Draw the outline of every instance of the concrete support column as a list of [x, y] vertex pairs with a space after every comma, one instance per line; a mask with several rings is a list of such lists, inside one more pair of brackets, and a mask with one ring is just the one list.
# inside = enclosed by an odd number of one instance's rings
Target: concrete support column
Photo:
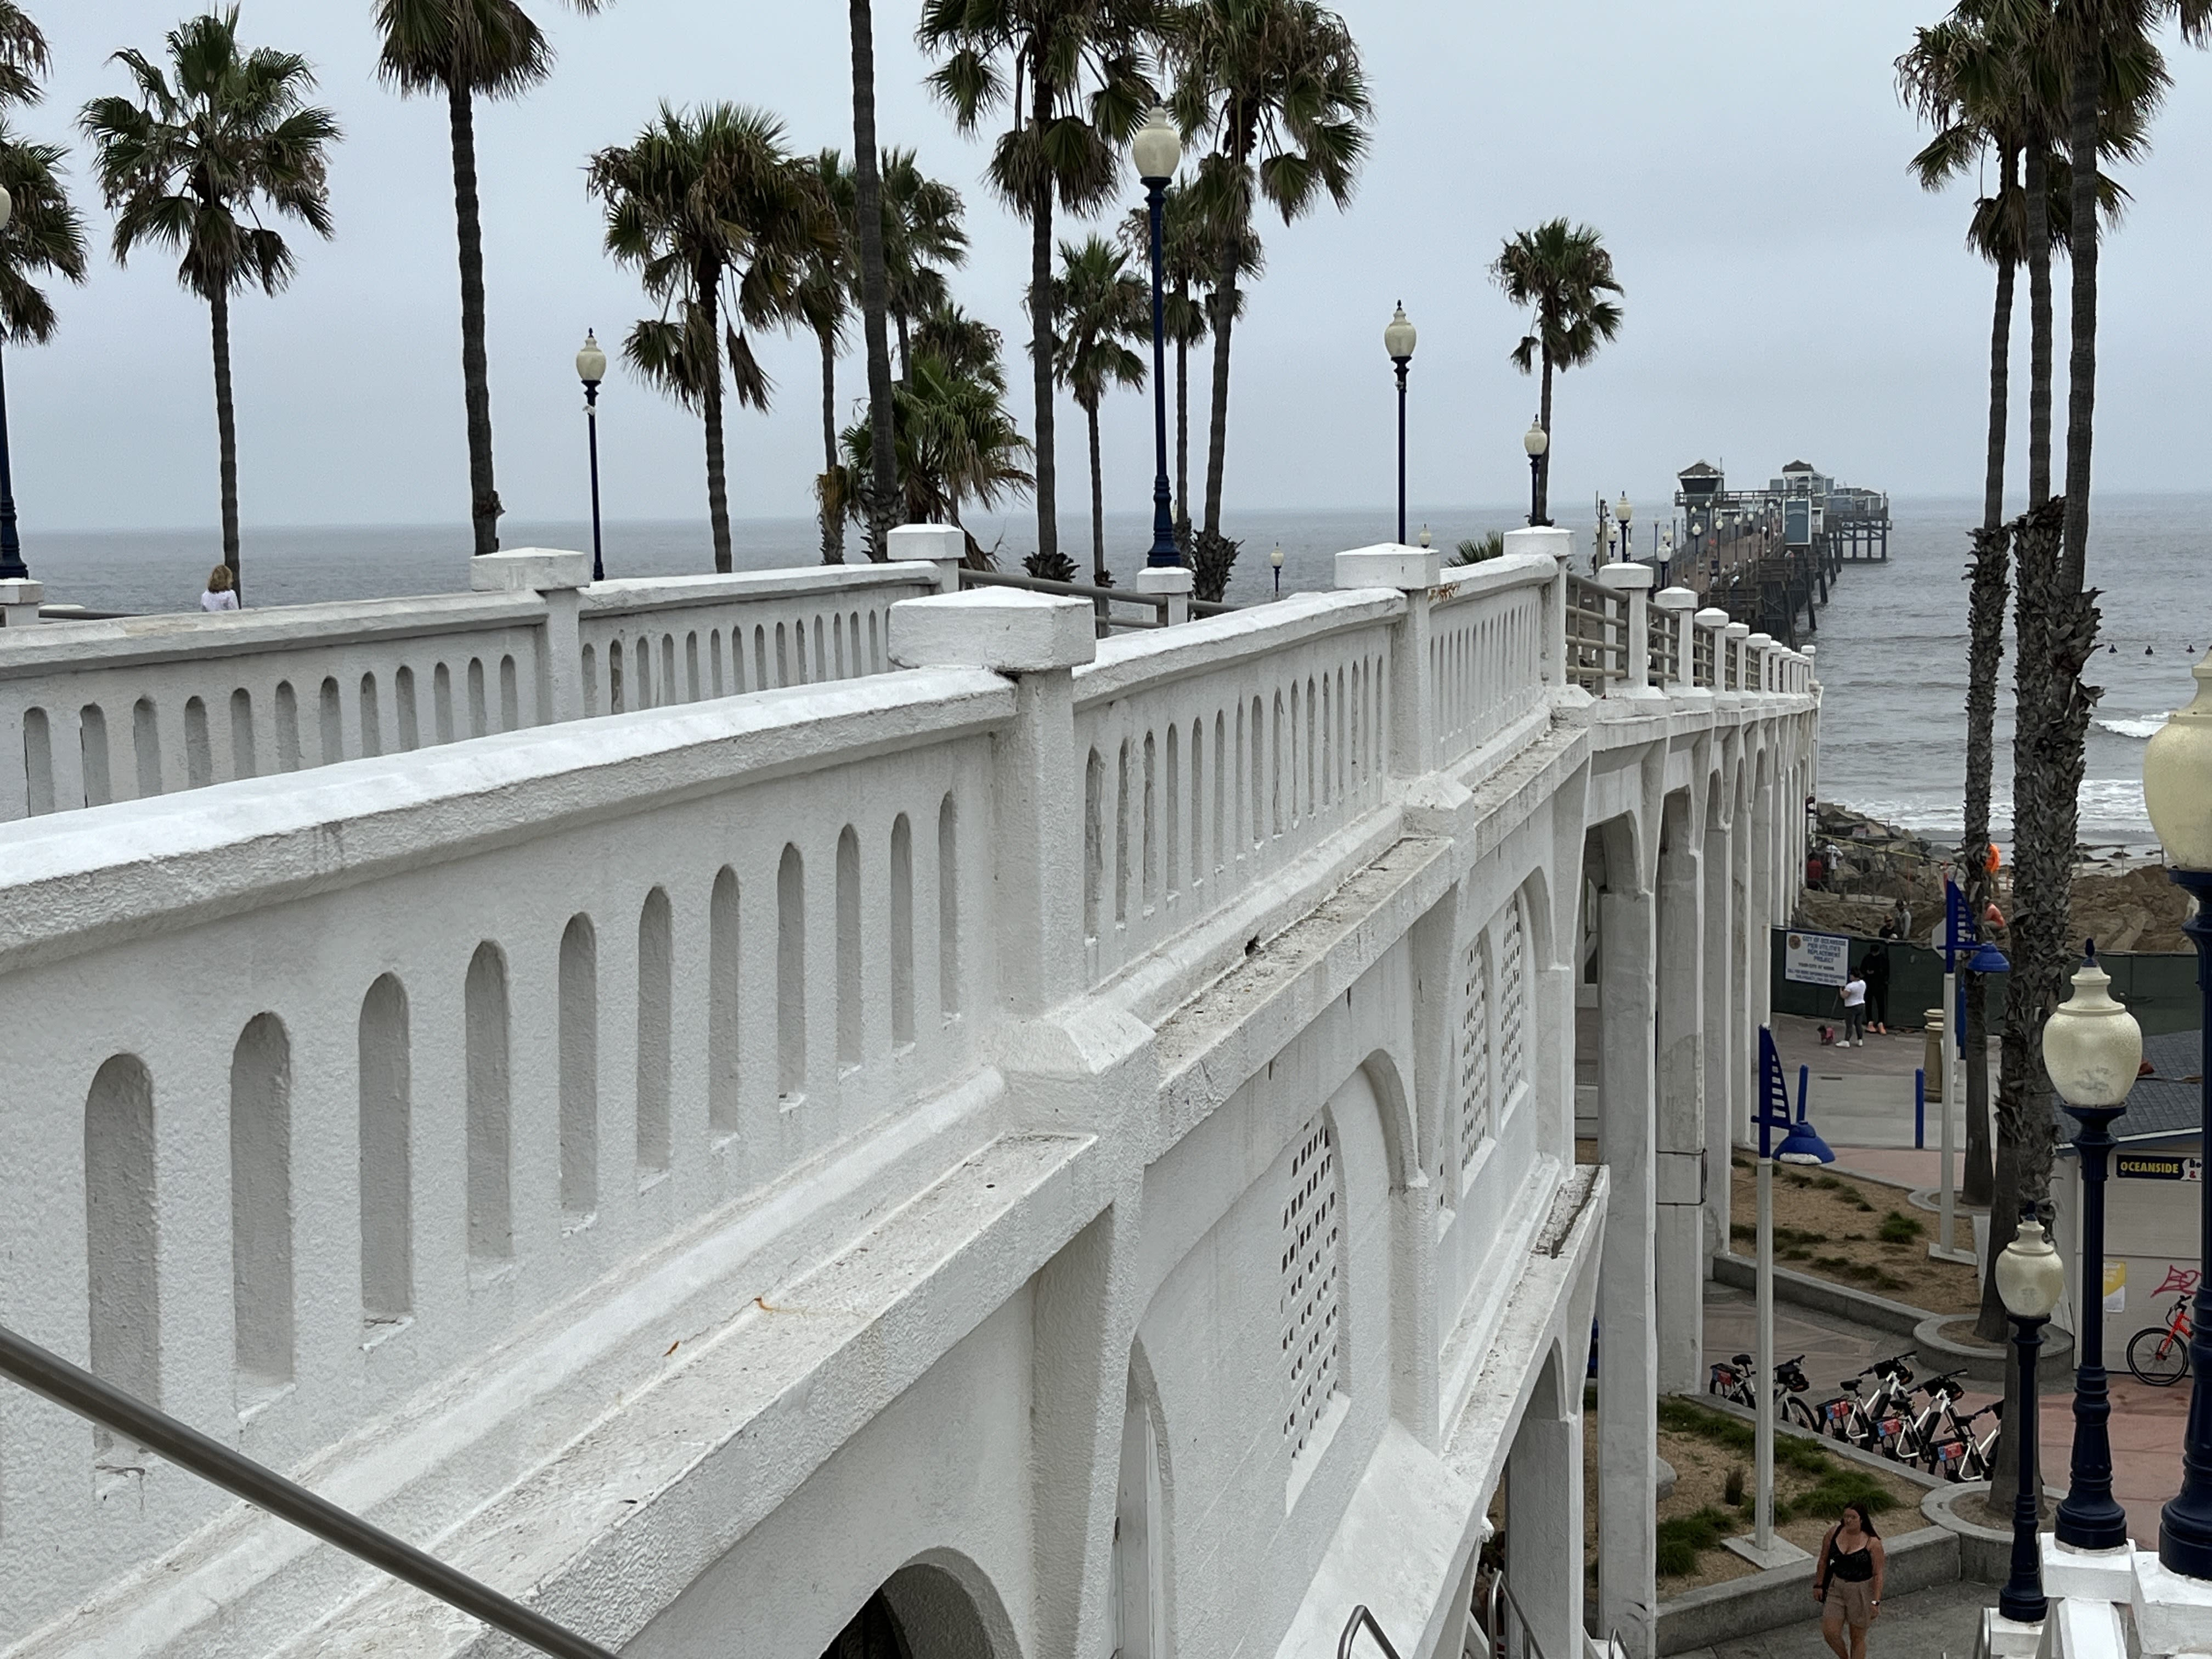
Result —
[[1624, 596], [1626, 612], [1626, 694], [1632, 698], [1661, 695], [1651, 685], [1649, 631], [1650, 596], [1655, 574], [1650, 566], [1631, 562], [1618, 562], [1603, 567], [1597, 574], [1601, 586]]
[[1504, 538], [1504, 550], [1508, 556], [1542, 555], [1555, 559], [1556, 575], [1545, 590], [1543, 602], [1543, 674], [1546, 685], [1556, 689], [1568, 685], [1565, 650], [1565, 619], [1567, 609], [1567, 574], [1573, 551], [1573, 533], [1558, 526], [1534, 526], [1507, 532]]
[[1651, 603], [1668, 617], [1675, 659], [1673, 671], [1665, 678], [1665, 688], [1670, 695], [1679, 694], [1692, 686], [1694, 680], [1694, 613], [1698, 608], [1696, 593], [1686, 588], [1671, 587], [1653, 595]]
[[1650, 1659], [1654, 1655], [1657, 1373], [1654, 1176], [1656, 1149], [1655, 1079], [1656, 906], [1650, 891], [1642, 889], [1632, 852], [1608, 849], [1606, 890], [1599, 896], [1600, 1156], [1611, 1172], [1613, 1189], [1601, 1260], [1599, 1297], [1599, 1466], [1601, 1503], [1599, 1592], [1600, 1632], [1620, 1632], [1630, 1659]]
[[1704, 952], [1702, 963], [1705, 1099], [1704, 1104], [1706, 1162], [1705, 1271], [1709, 1273], [1711, 1254], [1730, 1249], [1732, 1125], [1735, 1121], [1736, 1053], [1739, 1043], [1731, 993], [1733, 835], [1721, 814], [1717, 793], [1707, 812], [1702, 872]]
[[1137, 572], [1133, 586], [1137, 592], [1166, 599], [1165, 620], [1170, 626], [1191, 620], [1191, 601], [1194, 586], [1194, 573], [1186, 567], [1146, 568]]
[[30, 627], [40, 623], [40, 608], [43, 597], [43, 584], [38, 580], [26, 578], [0, 581], [0, 628]]
[[[547, 608], [536, 667], [537, 714], [539, 724], [580, 720], [586, 714], [582, 678], [579, 590], [590, 583], [591, 556], [580, 551], [526, 548], [481, 556], [471, 561], [471, 587], [477, 592], [536, 592], [544, 598]], [[485, 695], [492, 727], [497, 729], [498, 685], [488, 683]], [[396, 732], [384, 734], [387, 749], [398, 746]], [[352, 688], [342, 688], [350, 708]], [[359, 753], [358, 743], [349, 744], [349, 752]]]
[[1583, 1420], [1577, 1399], [1563, 1410], [1557, 1397], [1561, 1384], [1548, 1367], [1530, 1401], [1508, 1455], [1506, 1516], [1506, 1579], [1528, 1620], [1537, 1646], [1546, 1654], [1583, 1655], [1584, 1559]]
[[1668, 1391], [1695, 1391], [1702, 1381], [1702, 1293], [1705, 1261], [1702, 1206], [1706, 1179], [1726, 1181], [1726, 1158], [1709, 1171], [1705, 1167], [1704, 980], [1703, 848], [1692, 842], [1689, 811], [1679, 805], [1668, 814], [1667, 842], [1661, 856], [1657, 898], [1656, 1023], [1658, 1151], [1656, 1232], [1659, 1387]]
[[1725, 630], [1729, 623], [1728, 612], [1720, 609], [1709, 607], [1696, 611], [1692, 619], [1694, 627], [1707, 639], [1712, 655], [1712, 660], [1705, 679], [1698, 681], [1698, 684], [1717, 693], [1725, 685], [1724, 658]]
[[1072, 668], [1096, 658], [1094, 613], [1085, 600], [1000, 588], [983, 588], [899, 602], [890, 611], [890, 656], [898, 667], [975, 666], [1005, 674], [1015, 682], [1018, 707], [1012, 727], [997, 744], [994, 842], [1021, 854], [1000, 860], [993, 896], [1003, 999], [1009, 1016], [1024, 1019], [1046, 1012], [1080, 991], [1083, 969], [1083, 781], [1075, 740]]
[[1766, 693], [1773, 690], [1776, 657], [1775, 642], [1771, 635], [1762, 633], [1754, 633], [1748, 635], [1744, 642], [1749, 652], [1750, 666], [1747, 689], [1758, 693]]
[[1723, 630], [1728, 666], [1719, 676], [1723, 690], [1738, 696], [1747, 695], [1750, 689], [1743, 641], [1749, 637], [1751, 631], [1747, 624], [1731, 622]]
[[1421, 776], [1434, 769], [1436, 752], [1434, 697], [1431, 688], [1431, 592], [1440, 583], [1440, 556], [1433, 550], [1385, 546], [1341, 552], [1336, 556], [1336, 587], [1342, 589], [1394, 588], [1404, 594], [1407, 608], [1395, 641], [1391, 684], [1394, 774], [1406, 779]]
[[957, 526], [908, 525], [895, 526], [887, 533], [887, 556], [890, 562], [927, 562], [933, 567], [938, 592], [949, 594], [960, 591], [959, 574], [965, 562], [966, 544], [965, 532]]

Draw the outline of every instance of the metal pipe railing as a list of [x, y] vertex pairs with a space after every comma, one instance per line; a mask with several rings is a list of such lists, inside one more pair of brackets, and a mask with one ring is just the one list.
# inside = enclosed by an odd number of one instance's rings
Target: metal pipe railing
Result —
[[1401, 1659], [1399, 1654], [1364, 1604], [1354, 1608], [1345, 1627], [1338, 1649], [1338, 1659], [1349, 1659], [1358, 1630], [1364, 1626], [1376, 1644], [1389, 1659]]
[[240, 1498], [556, 1659], [617, 1659], [611, 1650], [586, 1639], [142, 1401], [15, 1333], [0, 1326], [0, 1376], [164, 1458]]

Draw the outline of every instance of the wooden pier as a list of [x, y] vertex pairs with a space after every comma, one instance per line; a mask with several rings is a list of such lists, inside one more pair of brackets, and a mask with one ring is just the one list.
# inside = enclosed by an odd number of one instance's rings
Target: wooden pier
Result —
[[1723, 471], [1701, 461], [1679, 474], [1681, 540], [1670, 574], [1674, 581], [1698, 593], [1705, 605], [1726, 610], [1731, 617], [1794, 648], [1818, 630], [1818, 611], [1846, 564], [1887, 564], [1892, 522], [1887, 495], [1883, 492], [1838, 486], [1804, 461], [1794, 461], [1763, 491], [1729, 491]]

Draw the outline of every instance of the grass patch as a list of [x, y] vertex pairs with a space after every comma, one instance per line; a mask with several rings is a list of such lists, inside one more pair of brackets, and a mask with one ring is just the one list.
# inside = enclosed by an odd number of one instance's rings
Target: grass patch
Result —
[[1878, 1229], [1877, 1236], [1882, 1243], [1901, 1244], [1911, 1243], [1923, 1236], [1924, 1229], [1921, 1222], [1893, 1209], [1884, 1216]]
[[[1772, 1513], [1776, 1525], [1832, 1519], [1847, 1502], [1863, 1503], [1875, 1514], [1899, 1508], [1900, 1499], [1872, 1473], [1831, 1455], [1819, 1441], [1799, 1434], [1777, 1434], [1774, 1450], [1778, 1480]], [[1681, 1577], [1698, 1571], [1698, 1556], [1749, 1525], [1755, 1504], [1748, 1467], [1738, 1464], [1729, 1469], [1722, 1488], [1723, 1504], [1705, 1504], [1694, 1512], [1659, 1521], [1656, 1565], [1662, 1576]], [[1658, 1426], [1669, 1432], [1693, 1437], [1747, 1458], [1755, 1451], [1755, 1426], [1681, 1398], [1669, 1396], [1658, 1401]]]
[[1659, 1576], [1680, 1576], [1695, 1571], [1699, 1553], [1717, 1547], [1741, 1524], [1735, 1516], [1710, 1504], [1690, 1515], [1661, 1521], [1656, 1525], [1656, 1567]]

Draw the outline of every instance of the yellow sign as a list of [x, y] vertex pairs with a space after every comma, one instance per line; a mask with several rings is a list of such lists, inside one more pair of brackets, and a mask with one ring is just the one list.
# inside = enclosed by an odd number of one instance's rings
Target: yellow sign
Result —
[[2124, 1313], [2126, 1307], [2126, 1265], [2124, 1261], [2107, 1262], [2103, 1272], [2104, 1310], [2109, 1314]]

